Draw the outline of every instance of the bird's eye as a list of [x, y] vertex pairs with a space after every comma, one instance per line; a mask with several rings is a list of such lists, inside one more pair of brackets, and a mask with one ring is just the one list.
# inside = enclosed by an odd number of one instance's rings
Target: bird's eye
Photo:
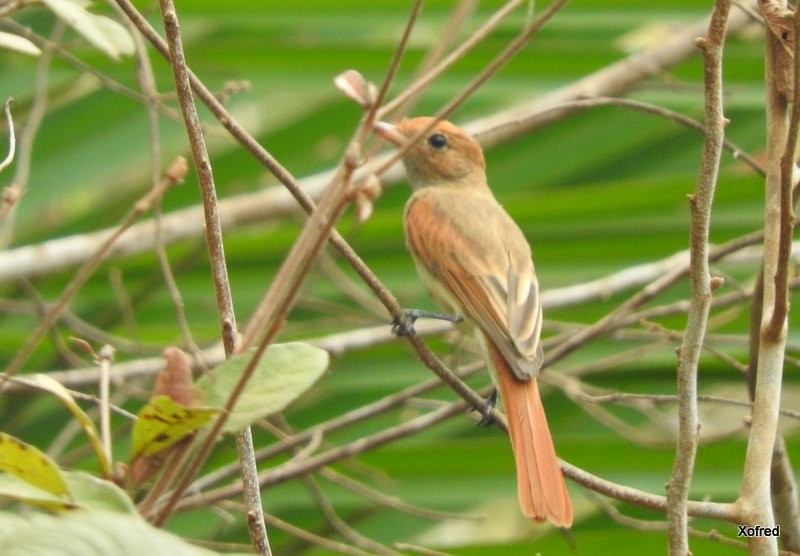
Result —
[[427, 141], [430, 146], [437, 150], [442, 150], [448, 146], [448, 142], [446, 137], [443, 134], [437, 133], [428, 137]]

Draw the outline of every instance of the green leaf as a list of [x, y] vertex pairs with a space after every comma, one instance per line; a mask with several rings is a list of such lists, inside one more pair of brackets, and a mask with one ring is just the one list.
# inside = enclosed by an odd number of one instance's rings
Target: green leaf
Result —
[[99, 478], [85, 472], [62, 472], [62, 476], [71, 494], [71, 499], [67, 500], [52, 493], [41, 489], [9, 473], [0, 473], [0, 498], [43, 508], [53, 511], [61, 511], [75, 509], [113, 511], [138, 515], [134, 504], [128, 495], [113, 482]]
[[39, 488], [11, 473], [0, 473], [0, 499], [6, 500], [43, 508], [52, 511], [57, 511], [73, 509], [77, 506], [71, 501]]
[[128, 32], [122, 25], [106, 17], [90, 13], [87, 8], [91, 3], [85, 0], [42, 0], [56, 15], [80, 34], [95, 47], [101, 50], [113, 59], [118, 60], [122, 54], [130, 55], [134, 49], [133, 41]]
[[[244, 391], [238, 400], [223, 428], [223, 432], [236, 432], [258, 420], [282, 410], [310, 387], [329, 366], [329, 354], [324, 350], [302, 342], [272, 345], [265, 351]], [[252, 353], [246, 353], [232, 357], [215, 369], [213, 374], [203, 376], [196, 382], [196, 387], [203, 396], [204, 402], [209, 405], [224, 406], [243, 371], [252, 357]]]
[[76, 471], [74, 472], [65, 472], [65, 477], [76, 504], [83, 509], [122, 513], [139, 516], [134, 503], [125, 491], [110, 480], [105, 480], [85, 472]]
[[169, 396], [155, 396], [139, 413], [133, 428], [132, 453], [132, 459], [139, 455], [151, 456], [159, 453], [173, 445], [210, 421], [221, 410], [206, 407], [196, 408], [186, 408], [176, 403]]
[[43, 490], [56, 495], [68, 495], [69, 491], [65, 482], [61, 471], [55, 462], [48, 456], [37, 448], [5, 433], [0, 433], [0, 470], [6, 471]]
[[29, 556], [33, 554], [56, 556], [64, 555], [103, 556], [112, 554], [116, 556], [162, 555], [179, 556], [193, 556], [210, 555], [215, 553], [199, 547], [193, 546], [176, 536], [155, 528], [136, 515], [102, 511], [76, 511], [57, 515], [35, 514], [28, 519], [22, 520], [17, 516], [9, 513], [0, 513], [0, 541], [4, 556]]

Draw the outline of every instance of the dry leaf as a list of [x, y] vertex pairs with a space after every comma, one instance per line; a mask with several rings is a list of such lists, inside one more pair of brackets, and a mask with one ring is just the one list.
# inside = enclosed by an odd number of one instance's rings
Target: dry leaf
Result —
[[191, 361], [189, 357], [177, 347], [167, 347], [163, 353], [167, 363], [165, 367], [158, 376], [154, 387], [153, 398], [162, 395], [167, 396], [180, 405], [186, 407], [192, 407], [199, 404], [200, 398], [198, 392], [194, 389], [192, 376]]
[[355, 211], [356, 220], [360, 223], [364, 223], [371, 215], [373, 211], [373, 203], [380, 195], [382, 191], [380, 180], [373, 174], [371, 174], [358, 184], [354, 195]]
[[371, 107], [377, 95], [375, 87], [370, 83], [357, 71], [352, 69], [339, 74], [334, 80], [335, 85], [347, 96], [365, 108]]

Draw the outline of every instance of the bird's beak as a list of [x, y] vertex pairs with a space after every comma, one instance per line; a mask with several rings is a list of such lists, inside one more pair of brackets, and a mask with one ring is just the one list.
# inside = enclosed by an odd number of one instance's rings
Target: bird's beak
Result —
[[395, 125], [383, 121], [379, 121], [374, 124], [374, 131], [384, 139], [399, 147], [406, 143], [407, 139], [397, 128]]

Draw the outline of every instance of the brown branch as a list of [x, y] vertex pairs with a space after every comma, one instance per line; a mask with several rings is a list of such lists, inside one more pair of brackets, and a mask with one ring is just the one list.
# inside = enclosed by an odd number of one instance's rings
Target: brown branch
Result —
[[[795, 222], [792, 192], [795, 185], [796, 159], [800, 129], [800, 110], [796, 109], [800, 102], [800, 80], [797, 76], [800, 71], [800, 56], [794, 56], [789, 60], [781, 58], [787, 65], [791, 60], [794, 64], [794, 81], [792, 106], [785, 146], [780, 161], [779, 223], [778, 250], [774, 279], [775, 283], [775, 298], [770, 321], [764, 333], [772, 339], [776, 339], [783, 333], [789, 309], [788, 292], [789, 267], [791, 252], [791, 246]], [[796, 32], [800, 21], [800, 9], [795, 13], [794, 24], [795, 30], [793, 52], [797, 52], [800, 44], [800, 33]]]
[[[561, 468], [565, 475], [583, 486], [593, 491], [621, 501], [663, 512], [668, 512], [668, 503], [666, 497], [650, 493], [608, 481], [591, 474], [562, 460]], [[687, 513], [691, 516], [734, 522], [738, 519], [738, 514], [733, 504], [702, 501], [687, 501]]]
[[697, 372], [711, 306], [713, 289], [708, 260], [711, 210], [722, 151], [725, 123], [722, 99], [722, 55], [730, 4], [730, 0], [716, 0], [707, 36], [696, 41], [703, 52], [704, 69], [705, 119], [706, 130], [702, 160], [695, 191], [690, 197], [691, 214], [690, 269], [689, 273], [691, 289], [690, 309], [686, 328], [680, 349], [677, 373], [678, 405], [678, 438], [672, 475], [667, 487], [669, 537], [669, 550], [672, 555], [689, 555], [687, 504], [698, 443], [699, 425], [697, 401]]
[[[206, 244], [208, 248], [220, 322], [222, 342], [227, 356], [231, 355], [237, 348], [236, 322], [230, 285], [228, 278], [217, 198], [212, 167], [207, 151], [200, 121], [194, 101], [181, 39], [177, 13], [172, 0], [160, 0], [161, 14], [169, 45], [170, 61], [177, 93], [198, 176], [205, 217]], [[271, 556], [272, 553], [263, 516], [261, 498], [256, 478], [257, 474], [252, 438], [249, 427], [236, 433], [236, 440], [247, 512], [248, 531], [255, 551], [262, 556]], [[194, 473], [205, 460], [202, 450], [189, 465], [186, 474]], [[169, 502], [155, 520], [157, 525], [163, 525], [170, 514], [172, 507]], [[215, 433], [206, 443], [212, 442], [217, 438]], [[183, 476], [179, 485], [189, 481]], [[225, 421], [221, 417], [217, 421]], [[175, 491], [180, 493], [180, 487]]]

